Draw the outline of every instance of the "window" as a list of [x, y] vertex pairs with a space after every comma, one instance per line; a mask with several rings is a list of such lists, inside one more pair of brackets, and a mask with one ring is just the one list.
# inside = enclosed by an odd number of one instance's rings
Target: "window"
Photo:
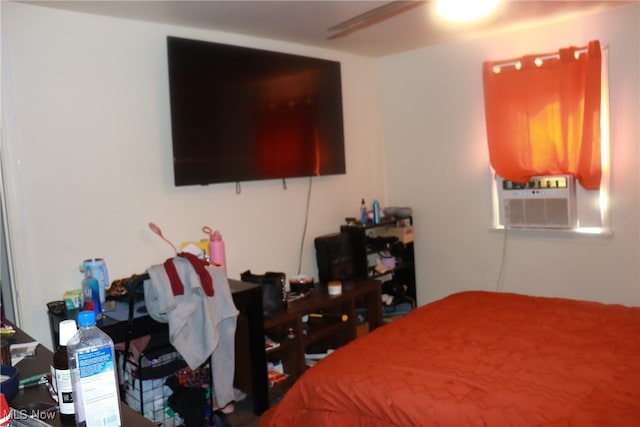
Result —
[[[599, 41], [592, 41], [586, 47], [578, 48], [572, 47], [560, 49], [557, 53], [528, 55], [515, 59], [485, 62], [483, 68], [487, 137], [492, 171], [504, 179], [525, 184], [533, 177], [548, 175], [570, 175], [576, 178], [578, 223], [577, 230], [599, 232], [609, 228], [608, 210], [609, 176], [608, 91], [606, 67], [607, 62], [606, 51], [601, 49]], [[501, 226], [498, 208], [497, 188], [494, 188], [494, 225]]]

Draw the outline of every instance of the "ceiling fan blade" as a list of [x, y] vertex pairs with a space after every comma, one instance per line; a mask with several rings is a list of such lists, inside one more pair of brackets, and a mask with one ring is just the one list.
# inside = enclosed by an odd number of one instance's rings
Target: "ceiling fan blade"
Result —
[[326, 39], [331, 40], [343, 37], [360, 30], [378, 23], [426, 3], [424, 0], [399, 0], [390, 2], [361, 14], [328, 28], [327, 31], [339, 31]]

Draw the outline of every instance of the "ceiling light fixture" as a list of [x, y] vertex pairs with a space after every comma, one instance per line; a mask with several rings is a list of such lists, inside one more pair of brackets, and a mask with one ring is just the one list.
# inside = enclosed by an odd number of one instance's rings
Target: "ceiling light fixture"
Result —
[[500, 0], [437, 0], [436, 7], [437, 14], [445, 20], [458, 23], [467, 23], [479, 20], [487, 16], [494, 11], [500, 2]]

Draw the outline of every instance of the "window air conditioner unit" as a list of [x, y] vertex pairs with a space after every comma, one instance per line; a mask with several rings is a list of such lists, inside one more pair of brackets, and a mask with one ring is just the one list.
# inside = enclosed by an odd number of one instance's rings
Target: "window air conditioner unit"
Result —
[[500, 217], [501, 222], [505, 227], [514, 228], [538, 228], [571, 229], [577, 227], [577, 210], [575, 180], [571, 175], [555, 175], [551, 176], [535, 176], [526, 184], [512, 182], [497, 176]]

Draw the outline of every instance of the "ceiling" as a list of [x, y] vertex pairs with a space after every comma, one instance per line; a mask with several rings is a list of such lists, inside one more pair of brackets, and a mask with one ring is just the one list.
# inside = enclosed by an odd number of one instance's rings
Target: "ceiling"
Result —
[[328, 37], [336, 33], [327, 30], [332, 26], [389, 3], [385, 1], [342, 0], [338, 1], [271, 1], [267, 0], [253, 1], [238, 0], [232, 1], [190, 1], [186, 0], [162, 1], [147, 0], [141, 1], [78, 1], [14, 1], [19, 2], [86, 13], [211, 30], [229, 32], [326, 48], [374, 57], [378, 57], [440, 43], [472, 38], [480, 35], [536, 26], [554, 21], [561, 21], [608, 8], [633, 3], [632, 1], [558, 1], [504, 0], [492, 18], [472, 26], [452, 26], [438, 22], [433, 11], [434, 1], [416, 1], [417, 6], [389, 18], [381, 20], [342, 37], [329, 40]]

